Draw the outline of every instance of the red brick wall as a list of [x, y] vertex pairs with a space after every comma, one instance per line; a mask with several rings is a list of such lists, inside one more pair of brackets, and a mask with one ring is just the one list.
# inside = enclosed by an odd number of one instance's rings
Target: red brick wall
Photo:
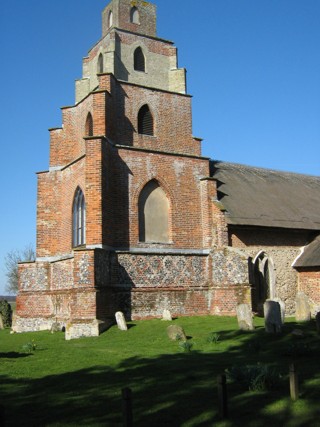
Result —
[[[50, 167], [61, 166], [65, 166], [85, 153], [85, 146], [83, 138], [85, 135], [85, 124], [88, 113], [91, 112], [93, 119], [93, 123], [94, 133], [98, 135], [105, 134], [105, 127], [101, 133], [101, 123], [96, 129], [94, 105], [93, 105], [95, 100], [95, 107], [97, 102], [93, 95], [86, 98], [74, 107], [64, 107], [62, 110], [62, 118], [63, 128], [56, 129], [52, 129], [50, 133]], [[97, 94], [99, 101], [105, 95]], [[97, 110], [101, 109], [98, 105]]]
[[298, 273], [299, 281], [299, 291], [303, 292], [306, 294], [313, 304], [320, 306], [320, 267], [316, 267], [312, 268], [298, 268], [299, 275]]
[[85, 160], [83, 157], [81, 160], [60, 171], [52, 171], [38, 174], [37, 224], [37, 257], [61, 255], [70, 253], [72, 246], [72, 208], [74, 196], [77, 186], [80, 186], [86, 198]]
[[[201, 155], [200, 143], [192, 138], [191, 102], [191, 98], [186, 95], [176, 94], [158, 90], [153, 90], [139, 86], [123, 83], [112, 85], [112, 94], [113, 103], [112, 107], [115, 112], [115, 120], [113, 126], [107, 134], [116, 143], [122, 145], [128, 145], [152, 150], [165, 151], [193, 155], [197, 156]], [[137, 119], [139, 110], [144, 104], [148, 104], [154, 119], [154, 136], [142, 135], [137, 133]]]
[[[208, 226], [201, 221], [202, 213], [201, 183], [200, 178], [208, 175], [208, 164], [207, 160], [151, 153], [127, 149], [112, 149], [110, 153], [110, 161], [108, 177], [109, 183], [107, 195], [110, 201], [107, 207], [109, 217], [106, 226], [110, 232], [106, 234], [106, 244], [116, 247], [135, 247], [139, 244], [138, 215], [138, 198], [145, 184], [155, 178], [166, 193], [170, 203], [172, 230], [171, 228], [172, 244], [164, 247], [181, 248], [203, 248], [204, 228], [208, 231]], [[204, 216], [202, 220], [207, 221], [209, 216]]]
[[[105, 35], [109, 29], [108, 21], [110, 9], [113, 11], [114, 19], [113, 24], [125, 29], [133, 32], [155, 36], [156, 34], [156, 8], [154, 4], [140, 0], [133, 2], [129, 0], [118, 0], [110, 4], [103, 10], [102, 17], [102, 34]], [[134, 5], [138, 8], [140, 17], [139, 24], [134, 24], [130, 22], [130, 11], [133, 5]]]
[[211, 309], [211, 313], [217, 315], [235, 315], [237, 305], [245, 303], [247, 304], [251, 304], [251, 291], [250, 286], [242, 285], [243, 286], [237, 285], [233, 286], [229, 285], [225, 287], [214, 288], [212, 291]]

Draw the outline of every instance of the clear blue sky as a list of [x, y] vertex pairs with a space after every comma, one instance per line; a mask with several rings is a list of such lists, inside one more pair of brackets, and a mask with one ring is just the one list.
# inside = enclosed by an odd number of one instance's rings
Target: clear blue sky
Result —
[[[158, 7], [158, 36], [174, 41], [179, 51], [179, 66], [188, 68], [188, 92], [193, 95], [193, 135], [204, 138], [203, 154], [216, 159], [320, 176], [320, 0], [154, 0]], [[3, 259], [7, 251], [35, 243], [36, 197], [36, 171], [47, 170], [49, 142], [48, 128], [62, 125], [60, 107], [74, 104], [74, 80], [81, 77], [82, 58], [101, 36], [101, 12], [108, 0], [2, 0], [0, 13], [1, 65], [0, 69], [1, 87], [1, 130], [2, 164], [0, 169], [2, 186], [1, 209], [0, 272], [0, 294], [4, 294], [5, 282]]]

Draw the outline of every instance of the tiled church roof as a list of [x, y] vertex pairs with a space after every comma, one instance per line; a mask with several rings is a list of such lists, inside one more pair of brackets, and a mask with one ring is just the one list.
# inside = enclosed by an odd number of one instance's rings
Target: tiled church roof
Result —
[[226, 210], [226, 219], [229, 224], [287, 228], [313, 230], [320, 230], [320, 177], [277, 171], [218, 161], [211, 161], [211, 176], [217, 180], [218, 190], [218, 199]]

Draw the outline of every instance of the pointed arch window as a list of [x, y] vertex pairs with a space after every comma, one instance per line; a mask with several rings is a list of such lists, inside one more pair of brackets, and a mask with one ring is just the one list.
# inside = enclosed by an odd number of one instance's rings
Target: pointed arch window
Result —
[[91, 113], [89, 112], [87, 116], [85, 127], [85, 135], [88, 136], [93, 136], [93, 121]]
[[113, 15], [112, 11], [109, 12], [108, 21], [108, 28], [110, 28], [113, 24]]
[[138, 133], [141, 134], [153, 136], [154, 134], [154, 123], [152, 114], [148, 106], [146, 104], [140, 108], [138, 115]]
[[97, 71], [98, 75], [99, 73], [103, 73], [104, 67], [103, 61], [103, 57], [102, 53], [100, 53], [98, 58], [97, 67]]
[[141, 47], [139, 47], [135, 49], [134, 54], [134, 70], [142, 72], [145, 72], [145, 58], [142, 50]]
[[139, 24], [140, 22], [140, 18], [138, 9], [136, 7], [132, 7], [130, 13], [130, 22], [135, 24]]
[[140, 193], [138, 206], [139, 214], [139, 241], [153, 243], [169, 243], [169, 201], [165, 193], [156, 180], [153, 180], [146, 184], [146, 185]]
[[77, 247], [86, 244], [86, 210], [85, 199], [82, 190], [78, 187], [76, 191], [73, 203], [73, 209], [72, 213], [73, 217], [73, 232], [72, 243], [73, 247]]

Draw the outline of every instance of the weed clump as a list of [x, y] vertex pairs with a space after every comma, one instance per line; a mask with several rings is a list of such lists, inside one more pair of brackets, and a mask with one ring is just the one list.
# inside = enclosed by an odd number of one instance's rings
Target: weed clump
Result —
[[267, 365], [262, 364], [258, 364], [254, 365], [249, 365], [235, 366], [225, 371], [226, 372], [228, 379], [232, 381], [240, 384], [248, 390], [251, 391], [260, 391], [273, 390], [278, 388], [281, 376], [275, 369]]
[[218, 333], [212, 332], [208, 335], [207, 340], [208, 343], [218, 344], [220, 339], [220, 335]]

